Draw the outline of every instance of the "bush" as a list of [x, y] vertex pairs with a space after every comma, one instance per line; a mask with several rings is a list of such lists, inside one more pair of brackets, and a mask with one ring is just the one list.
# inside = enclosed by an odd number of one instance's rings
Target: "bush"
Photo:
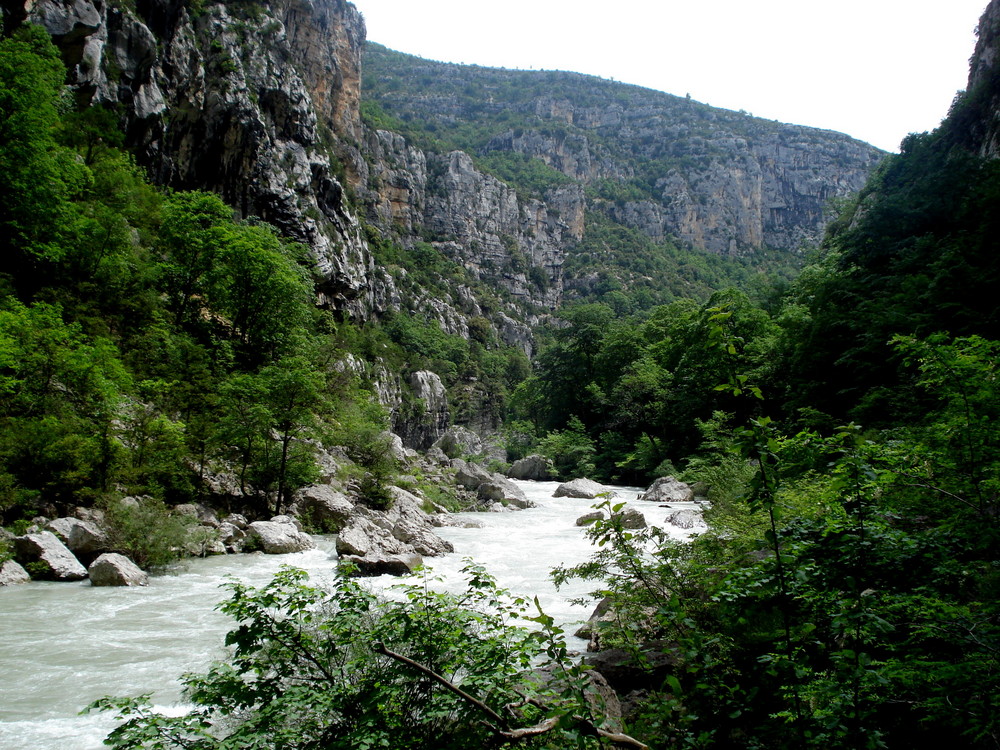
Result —
[[184, 556], [190, 527], [197, 522], [193, 518], [172, 514], [163, 502], [151, 497], [144, 497], [133, 503], [115, 499], [107, 503], [104, 507], [111, 544], [114, 549], [127, 556], [143, 569], [161, 568]]
[[[220, 607], [239, 624], [225, 639], [232, 651], [229, 661], [215, 665], [207, 674], [183, 677], [192, 710], [184, 716], [168, 717], [154, 713], [147, 699], [101, 699], [91, 707], [117, 711], [122, 722], [105, 742], [118, 750], [145, 748], [325, 748], [392, 748], [396, 750], [439, 750], [485, 746], [514, 741], [515, 727], [525, 727], [529, 737], [544, 735], [547, 747], [596, 747], [596, 741], [584, 734], [599, 731], [592, 715], [578, 688], [583, 683], [565, 659], [566, 649], [550, 618], [538, 616], [543, 629], [536, 633], [510, 623], [526, 615], [526, 601], [509, 598], [481, 568], [466, 566], [467, 590], [460, 596], [433, 592], [424, 584], [398, 586], [403, 596], [382, 601], [343, 572], [328, 591], [308, 585], [306, 572], [286, 567], [261, 590], [230, 582], [231, 599]], [[555, 665], [552, 680], [543, 686], [532, 666], [545, 656]]]

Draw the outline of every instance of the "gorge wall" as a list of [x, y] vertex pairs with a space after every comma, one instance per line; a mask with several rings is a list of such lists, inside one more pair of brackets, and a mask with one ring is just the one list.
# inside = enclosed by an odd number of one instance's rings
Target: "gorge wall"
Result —
[[[220, 3], [207, 0], [0, 0], [7, 30], [24, 20], [44, 25], [62, 52], [77, 104], [116, 108], [137, 161], [163, 186], [216, 191], [243, 217], [260, 217], [310, 249], [320, 303], [355, 321], [377, 320], [395, 312], [422, 317], [452, 334], [470, 338], [470, 319], [486, 320], [497, 341], [532, 352], [532, 326], [564, 301], [569, 281], [564, 268], [574, 248], [587, 239], [593, 215], [641, 232], [653, 242], [680, 242], [700, 252], [745, 255], [769, 248], [790, 251], [818, 239], [825, 225], [824, 205], [859, 188], [881, 152], [842, 135], [765, 121], [659, 93], [573, 74], [513, 72], [431, 63], [366, 45], [364, 22], [352, 4], [343, 0], [280, 0]], [[379, 257], [386, 243], [404, 247], [427, 245], [464, 270], [464, 280], [428, 288]], [[538, 185], [503, 172], [504, 164], [545, 174]], [[446, 134], [453, 125], [474, 123], [475, 139], [464, 142]], [[363, 97], [388, 113], [388, 124], [364, 111]], [[378, 390], [398, 402], [400, 381]]]

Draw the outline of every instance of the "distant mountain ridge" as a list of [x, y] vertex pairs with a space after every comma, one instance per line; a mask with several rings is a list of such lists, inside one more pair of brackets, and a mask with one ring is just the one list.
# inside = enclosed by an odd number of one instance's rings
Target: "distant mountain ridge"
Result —
[[[440, 149], [458, 148], [479, 157], [486, 168], [502, 176], [518, 171], [506, 163], [518, 156], [539, 160], [552, 170], [587, 188], [587, 207], [658, 241], [671, 236], [694, 248], [720, 254], [745, 255], [765, 248], [792, 250], [819, 242], [828, 218], [823, 212], [831, 199], [845, 197], [859, 190], [885, 152], [842, 134], [755, 118], [657, 91], [567, 72], [517, 71], [440, 63], [398, 53], [368, 42], [363, 59], [362, 98], [375, 103], [415, 142]], [[540, 178], [535, 186], [515, 176], [510, 182], [528, 192], [545, 184]]]

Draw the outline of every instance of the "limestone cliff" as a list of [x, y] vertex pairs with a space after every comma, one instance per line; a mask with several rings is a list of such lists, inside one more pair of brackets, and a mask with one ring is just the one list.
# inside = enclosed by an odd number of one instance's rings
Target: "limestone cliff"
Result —
[[970, 62], [970, 72], [968, 86], [964, 96], [958, 98], [952, 112], [952, 119], [960, 119], [958, 126], [965, 130], [962, 134], [967, 145], [982, 156], [992, 159], [1000, 156], [1000, 78], [1000, 2], [992, 0], [981, 17], [977, 28], [978, 40], [974, 54]]
[[588, 208], [604, 211], [615, 221], [641, 230], [656, 241], [670, 235], [710, 253], [749, 254], [766, 247], [792, 251], [820, 239], [827, 220], [823, 212], [830, 199], [849, 195], [860, 188], [883, 152], [839, 133], [777, 123], [704, 105], [684, 98], [571, 73], [513, 71], [443, 64], [402, 55], [369, 43], [365, 61], [367, 93], [389, 114], [406, 121], [414, 132], [440, 135], [460, 124], [469, 135], [462, 146], [486, 158], [500, 151], [537, 159], [589, 190]]
[[102, 0], [31, 0], [22, 8], [12, 9], [47, 29], [61, 49], [70, 72], [69, 81], [81, 103], [120, 107], [130, 147], [158, 182], [175, 188], [212, 190], [223, 196], [242, 216], [258, 216], [312, 249], [323, 302], [357, 315], [369, 315], [372, 309], [372, 262], [345, 190], [331, 145], [337, 138], [359, 138], [362, 131], [358, 108], [360, 89], [360, 56], [365, 33], [361, 15], [345, 0], [277, 0], [270, 5], [205, 3], [180, 0], [139, 0], [135, 4]]

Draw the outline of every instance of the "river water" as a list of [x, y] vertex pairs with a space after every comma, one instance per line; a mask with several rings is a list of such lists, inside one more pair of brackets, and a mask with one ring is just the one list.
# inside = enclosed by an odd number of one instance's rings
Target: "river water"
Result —
[[[87, 704], [102, 696], [152, 693], [154, 704], [166, 711], [179, 710], [181, 695], [177, 678], [186, 671], [203, 671], [211, 661], [224, 657], [223, 639], [232, 622], [213, 609], [227, 595], [221, 586], [229, 575], [254, 585], [264, 584], [282, 565], [291, 564], [308, 570], [314, 581], [330, 576], [334, 565], [334, 539], [316, 536], [317, 549], [292, 555], [231, 555], [187, 561], [176, 573], [152, 578], [148, 588], [92, 588], [89, 583], [34, 583], [0, 588], [0, 750], [98, 750], [114, 723], [110, 714], [78, 714]], [[574, 520], [589, 510], [594, 501], [552, 497], [556, 482], [517, 482], [539, 508], [507, 513], [462, 514], [483, 524], [482, 528], [442, 528], [439, 533], [454, 544], [456, 553], [426, 560], [433, 573], [445, 579], [442, 588], [462, 589], [459, 572], [468, 557], [483, 565], [504, 587], [519, 595], [537, 596], [544, 610], [563, 626], [587, 618], [591, 609], [567, 601], [587, 593], [590, 584], [574, 582], [557, 592], [549, 579], [550, 570], [560, 564], [573, 564], [587, 560], [592, 546]], [[661, 525], [668, 510], [638, 500], [636, 488], [615, 488], [619, 500], [641, 509], [650, 524]], [[373, 588], [389, 587], [399, 580], [385, 577], [369, 579]], [[572, 639], [572, 646], [583, 649], [583, 642]], [[687, 533], [676, 529], [678, 539]]]

